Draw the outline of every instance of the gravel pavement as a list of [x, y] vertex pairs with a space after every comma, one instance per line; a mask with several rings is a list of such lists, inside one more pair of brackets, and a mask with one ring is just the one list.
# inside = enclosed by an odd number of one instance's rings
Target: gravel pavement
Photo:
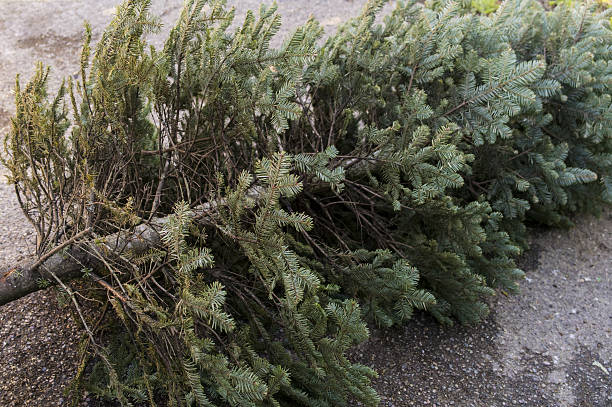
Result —
[[[528, 271], [521, 295], [509, 297], [499, 294], [491, 300], [492, 313], [484, 323], [475, 327], [458, 326], [443, 329], [427, 314], [419, 314], [404, 327], [385, 330], [372, 329], [371, 339], [356, 349], [353, 358], [373, 366], [380, 373], [375, 385], [382, 399], [382, 406], [587, 406], [612, 407], [612, 209], [599, 218], [581, 217], [573, 230], [535, 230], [532, 239], [532, 248], [523, 258], [523, 267]], [[63, 406], [66, 398], [62, 391], [69, 384], [77, 362], [78, 343], [82, 335], [51, 289], [28, 296], [0, 308], [0, 406]], [[17, 72], [25, 80], [31, 75], [36, 61], [40, 60], [51, 66], [51, 87], [56, 88], [63, 77], [77, 72], [83, 23], [86, 18], [92, 25], [95, 39], [112, 16], [117, 0], [44, 0], [24, 1], [1, 0], [0, 8], [0, 131], [4, 132], [14, 109], [12, 90]], [[0, 186], [0, 266], [12, 264], [31, 255], [33, 232], [20, 211], [11, 186], [2, 178]], [[364, 0], [337, 0], [321, 1], [277, 0], [285, 28], [294, 27], [314, 14], [329, 34], [340, 22], [358, 14]], [[168, 27], [176, 19], [182, 3], [178, 0], [153, 0], [153, 10]], [[248, 9], [258, 9], [259, 0], [227, 1], [236, 6], [238, 22]], [[162, 36], [153, 39], [159, 45]], [[0, 167], [0, 175], [7, 173]]]

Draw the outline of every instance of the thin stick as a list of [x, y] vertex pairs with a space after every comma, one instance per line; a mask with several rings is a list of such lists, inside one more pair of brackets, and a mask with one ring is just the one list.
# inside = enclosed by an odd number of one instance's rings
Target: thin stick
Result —
[[43, 255], [31, 266], [31, 270], [35, 270], [48, 259], [56, 253], [73, 243], [77, 240], [91, 233], [92, 229], [93, 228], [89, 227], [62, 243]]

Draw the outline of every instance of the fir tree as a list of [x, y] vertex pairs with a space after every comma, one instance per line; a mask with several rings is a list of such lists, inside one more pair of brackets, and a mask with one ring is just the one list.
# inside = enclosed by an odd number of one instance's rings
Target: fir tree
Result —
[[566, 225], [572, 212], [597, 211], [612, 200], [612, 33], [609, 13], [593, 5], [564, 6], [546, 11], [536, 0], [507, 0], [491, 15], [474, 14], [469, 3], [448, 1], [403, 2], [377, 23], [383, 0], [368, 2], [362, 13], [321, 44], [322, 28], [312, 19], [294, 31], [278, 49], [269, 44], [281, 25], [274, 5], [247, 14], [242, 24], [231, 30], [234, 14], [221, 0], [188, 0], [162, 50], [147, 46], [146, 35], [160, 28], [146, 0], [127, 0], [94, 48], [86, 25], [80, 78], [61, 87], [55, 98], [46, 94], [49, 70], [41, 65], [28, 84], [16, 86], [16, 108], [3, 159], [25, 214], [36, 228], [39, 259], [31, 271], [51, 260], [70, 267], [45, 273], [61, 284], [62, 270], [84, 270], [80, 275], [90, 283], [72, 300], [82, 316], [78, 298], [93, 296], [115, 312], [100, 325], [95, 314], [80, 318], [88, 335], [83, 359], [73, 390], [87, 389], [126, 405], [225, 406], [314, 406], [377, 405], [378, 397], [369, 385], [375, 372], [346, 358], [350, 347], [368, 338], [367, 320], [386, 327], [407, 321], [416, 309], [427, 310], [443, 323], [476, 323], [488, 313], [485, 298], [499, 289], [516, 293], [523, 273], [514, 262], [526, 243], [526, 222]]

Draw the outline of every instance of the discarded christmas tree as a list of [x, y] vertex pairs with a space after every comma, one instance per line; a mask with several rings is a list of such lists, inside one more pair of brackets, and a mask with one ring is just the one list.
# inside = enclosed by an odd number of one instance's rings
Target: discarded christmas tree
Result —
[[[377, 405], [378, 397], [369, 385], [374, 372], [345, 358], [347, 349], [367, 338], [366, 320], [385, 327], [408, 320], [416, 309], [426, 309], [443, 323], [480, 321], [488, 312], [484, 299], [497, 288], [515, 292], [523, 274], [513, 262], [525, 244], [525, 221], [563, 224], [577, 210], [596, 211], [612, 199], [612, 33], [608, 13], [591, 6], [560, 7], [548, 12], [533, 0], [507, 1], [491, 16], [474, 15], [464, 3], [400, 3], [381, 25], [374, 21], [384, 1], [374, 1], [320, 46], [321, 29], [313, 19], [295, 31], [278, 50], [269, 44], [281, 23], [274, 7], [262, 7], [258, 16], [249, 12], [242, 25], [232, 30], [233, 10], [226, 10], [222, 1], [188, 1], [162, 51], [147, 46], [144, 35], [159, 28], [146, 0], [126, 1], [94, 50], [87, 29], [79, 80], [69, 80], [51, 100], [46, 94], [47, 69], [42, 66], [27, 85], [16, 89], [17, 112], [5, 141], [5, 160], [23, 210], [37, 230], [37, 251], [41, 259], [0, 281], [0, 302], [6, 302], [49, 282], [59, 283], [74, 305], [88, 335], [84, 362], [75, 382], [75, 394], [82, 387], [127, 404], [167, 405], [312, 406]], [[88, 283], [79, 293], [105, 302], [115, 314], [89, 315], [63, 281], [76, 275]]]

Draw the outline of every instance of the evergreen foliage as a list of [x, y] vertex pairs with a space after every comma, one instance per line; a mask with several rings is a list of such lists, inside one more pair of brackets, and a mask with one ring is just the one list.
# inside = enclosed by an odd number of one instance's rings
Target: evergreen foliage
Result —
[[[368, 338], [367, 320], [386, 327], [409, 320], [415, 309], [427, 310], [443, 323], [476, 323], [488, 313], [485, 299], [499, 289], [516, 293], [523, 274], [514, 261], [526, 245], [526, 222], [568, 226], [571, 213], [596, 212], [612, 201], [612, 13], [595, 4], [564, 5], [547, 11], [535, 0], [506, 0], [491, 14], [471, 12], [471, 2], [400, 2], [379, 24], [377, 17], [384, 0], [371, 0], [360, 14], [321, 44], [322, 29], [312, 18], [292, 33], [278, 49], [269, 44], [281, 25], [274, 6], [247, 13], [243, 23], [231, 29], [235, 11], [226, 9], [222, 0], [189, 0], [161, 51], [147, 45], [146, 34], [159, 30], [159, 22], [149, 14], [150, 0], [127, 0], [92, 52], [90, 29], [86, 26], [79, 81], [69, 80], [52, 99], [46, 93], [48, 69], [41, 65], [28, 85], [15, 87], [17, 112], [5, 140], [4, 164], [9, 168], [21, 206], [38, 233], [37, 251], [41, 256], [67, 241], [97, 258], [94, 271], [84, 266], [84, 277], [94, 282], [80, 293], [108, 304], [100, 314], [84, 318], [86, 355], [73, 390], [85, 388], [126, 405], [225, 406], [322, 406], [377, 405], [378, 397], [369, 385], [375, 372], [346, 358], [350, 347]], [[128, 236], [140, 223], [159, 230], [160, 242], [144, 254], [115, 244], [103, 236]]]

